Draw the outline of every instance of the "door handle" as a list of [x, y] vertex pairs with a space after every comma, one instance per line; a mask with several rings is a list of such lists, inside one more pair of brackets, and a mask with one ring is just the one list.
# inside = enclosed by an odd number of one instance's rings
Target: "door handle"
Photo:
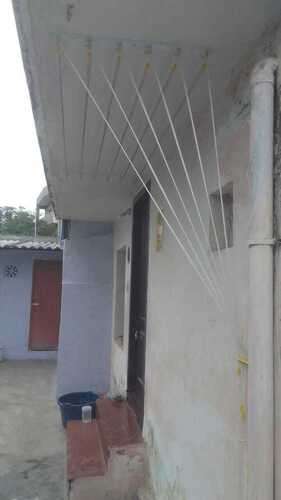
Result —
[[38, 307], [40, 305], [39, 302], [32, 302], [32, 306], [34, 307]]
[[141, 330], [140, 331], [136, 330], [134, 334], [135, 341], [136, 340], [140, 339], [138, 338], [141, 337], [145, 338], [145, 332]]

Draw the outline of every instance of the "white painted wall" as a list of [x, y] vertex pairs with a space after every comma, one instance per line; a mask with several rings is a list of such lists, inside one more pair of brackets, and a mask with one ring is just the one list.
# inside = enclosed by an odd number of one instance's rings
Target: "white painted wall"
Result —
[[[264, 40], [235, 73], [237, 77], [230, 83], [228, 96], [221, 96], [220, 104], [222, 112], [218, 121], [218, 139], [221, 162], [223, 185], [233, 181], [234, 211], [234, 246], [228, 251], [222, 251], [222, 257], [226, 268], [227, 284], [224, 294], [224, 314], [220, 315], [166, 226], [164, 230], [163, 249], [159, 252], [155, 251], [156, 224], [156, 210], [151, 207], [146, 366], [146, 389], [144, 435], [148, 443], [153, 486], [156, 500], [213, 500], [247, 498], [247, 368], [237, 362], [238, 355], [247, 356], [248, 334], [248, 251], [249, 226], [252, 216], [249, 195], [250, 176], [249, 167], [249, 92], [248, 77], [255, 62], [273, 53], [280, 42], [280, 30], [276, 37]], [[206, 167], [208, 191], [212, 193], [218, 188], [209, 115], [202, 115], [198, 124], [199, 139], [203, 160]], [[184, 153], [206, 225], [209, 226], [209, 216], [193, 140], [190, 134], [189, 140], [184, 139]], [[126, 339], [123, 352], [113, 340], [111, 382], [113, 391], [126, 392], [128, 329], [125, 333]], [[124, 244], [131, 244], [131, 219], [116, 222], [114, 229], [114, 252]], [[177, 156], [172, 158], [173, 171], [178, 174], [188, 208], [193, 211], [191, 197], [184, 191], [185, 181], [179, 170], [179, 160]], [[166, 209], [166, 204], [160, 197], [153, 181], [152, 192]], [[165, 177], [164, 184], [170, 196], [175, 199]], [[177, 209], [184, 221], [182, 211], [177, 204]], [[165, 168], [161, 164], [161, 180]]]
[[[248, 254], [249, 194], [249, 131], [248, 116], [235, 119], [230, 114], [219, 134], [219, 142], [223, 175], [223, 185], [233, 181], [234, 207], [234, 246], [228, 251], [221, 251], [228, 276], [222, 317], [165, 225], [163, 247], [159, 253], [155, 249], [156, 227], [156, 210], [151, 206], [148, 306], [145, 415], [144, 434], [149, 445], [152, 476], [157, 499], [180, 499], [209, 500], [246, 498], [246, 432], [247, 422], [240, 418], [240, 406], [246, 404], [247, 368], [241, 368], [241, 375], [237, 374], [239, 354], [247, 355]], [[217, 191], [218, 186], [214, 158], [214, 152], [208, 119], [204, 116], [199, 136], [203, 157], [207, 167], [207, 180], [209, 192]], [[126, 387], [128, 330], [123, 352], [113, 340], [112, 359], [112, 390], [125, 391]], [[209, 227], [209, 214], [192, 140], [185, 144], [185, 153], [206, 226]], [[114, 233], [114, 251], [124, 244], [130, 244], [131, 222], [129, 218], [115, 224]], [[179, 177], [181, 188], [185, 185], [178, 169], [179, 164], [177, 158], [173, 165]], [[186, 190], [187, 205], [192, 212], [192, 201]], [[152, 192], [160, 200], [159, 194], [153, 181]], [[168, 195], [174, 198], [171, 188]]]
[[[177, 498], [192, 498], [198, 500], [225, 498], [236, 500], [244, 494], [246, 422], [240, 420], [240, 404], [246, 404], [246, 372], [243, 368], [241, 376], [237, 375], [237, 356], [247, 352], [247, 310], [248, 290], [247, 237], [249, 210], [248, 205], [248, 146], [249, 136], [247, 120], [240, 122], [222, 146], [223, 156], [224, 183], [234, 181], [234, 246], [229, 252], [228, 260], [223, 253], [224, 261], [229, 263], [230, 280], [228, 284], [228, 292], [234, 296], [237, 310], [231, 315], [227, 311], [222, 319], [214, 305], [188, 263], [174, 239], [165, 226], [163, 249], [158, 253], [155, 249], [156, 227], [156, 211], [152, 206], [150, 218], [150, 244], [149, 271], [145, 422], [144, 432], [149, 445], [154, 485], [159, 499]], [[123, 351], [113, 339], [112, 358], [112, 390], [123, 393], [126, 389], [128, 330], [127, 328]], [[131, 232], [131, 217], [115, 224], [114, 233], [114, 253], [123, 244], [130, 244]], [[194, 162], [193, 177], [208, 228], [208, 213], [198, 177], [198, 165]], [[213, 164], [208, 163], [208, 185], [211, 192], [217, 189]], [[204, 156], [210, 158], [214, 155], [211, 146], [205, 142]], [[154, 182], [151, 190], [159, 198]]]
[[[61, 252], [47, 251], [33, 251], [9, 249], [11, 250], [0, 250], [0, 347], [4, 347], [4, 356], [9, 359], [52, 359], [56, 358], [56, 352], [37, 352], [28, 350], [29, 336], [30, 314], [32, 290], [32, 281], [33, 263], [35, 259], [50, 260], [57, 260], [62, 258]], [[5, 266], [11, 264], [16, 265], [18, 272], [15, 278], [7, 278], [4, 274]]]
[[[159, 254], [155, 252], [153, 243], [155, 238], [155, 210], [151, 210], [151, 233], [148, 314], [145, 418], [145, 433], [151, 449], [151, 462], [157, 498], [176, 498], [192, 498], [197, 500], [225, 498], [232, 499], [243, 498], [245, 467], [244, 463], [246, 422], [240, 420], [240, 404], [246, 404], [245, 383], [246, 373], [236, 374], [238, 354], [246, 352], [247, 338], [247, 301], [248, 297], [247, 230], [249, 213], [247, 199], [248, 139], [248, 123], [241, 123], [238, 131], [232, 134], [229, 142], [223, 146], [224, 183], [234, 181], [234, 246], [229, 252], [228, 260], [223, 251], [223, 260], [229, 267], [228, 293], [233, 295], [236, 307], [232, 314], [226, 310], [228, 303], [224, 303], [224, 317], [220, 315], [166, 228], [163, 249]], [[208, 161], [210, 191], [216, 189], [215, 177]], [[208, 226], [207, 206], [201, 193], [200, 202]], [[206, 145], [204, 157], [211, 157], [211, 149]], [[194, 171], [194, 179], [199, 193], [199, 180]]]

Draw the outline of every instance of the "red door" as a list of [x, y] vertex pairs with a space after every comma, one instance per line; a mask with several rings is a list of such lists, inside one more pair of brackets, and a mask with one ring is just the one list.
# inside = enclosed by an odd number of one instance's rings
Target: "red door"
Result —
[[60, 321], [61, 295], [62, 265], [60, 261], [35, 260], [33, 267], [33, 282], [31, 312], [30, 327], [29, 349], [34, 351], [57, 350], [58, 346], [59, 329]]

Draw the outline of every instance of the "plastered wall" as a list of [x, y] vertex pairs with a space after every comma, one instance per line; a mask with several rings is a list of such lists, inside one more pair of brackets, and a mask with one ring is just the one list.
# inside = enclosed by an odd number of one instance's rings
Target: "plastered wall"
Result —
[[[168, 231], [165, 230], [162, 252], [156, 253], [152, 243], [155, 238], [155, 209], [151, 210], [151, 237], [148, 310], [145, 431], [151, 452], [151, 462], [157, 498], [193, 498], [198, 500], [223, 498], [236, 499], [243, 496], [245, 487], [246, 420], [240, 418], [240, 405], [246, 405], [246, 370], [237, 373], [239, 354], [245, 354], [247, 349], [247, 305], [248, 283], [247, 232], [249, 216], [247, 200], [248, 137], [248, 126], [245, 122], [223, 147], [224, 182], [233, 181], [234, 193], [234, 247], [227, 253], [221, 252], [227, 275], [224, 292], [223, 315], [219, 312]], [[203, 192], [200, 196], [200, 204], [208, 228], [208, 219], [206, 203]], [[210, 190], [215, 189], [215, 177], [210, 172], [208, 182]], [[194, 171], [194, 183], [197, 176]]]
[[[29, 336], [30, 315], [32, 288], [32, 279], [33, 263], [35, 259], [50, 260], [61, 260], [62, 256], [60, 252], [17, 250], [11, 249], [9, 250], [0, 250], [0, 345], [4, 350], [4, 356], [9, 359], [47, 359], [56, 357], [56, 353], [52, 352], [33, 352], [28, 350]], [[14, 278], [7, 278], [4, 273], [5, 265], [16, 265], [18, 272]]]
[[[166, 226], [162, 248], [158, 253], [155, 248], [157, 212], [152, 205], [150, 216], [150, 238], [146, 367], [146, 388], [144, 433], [148, 443], [153, 482], [157, 499], [185, 499], [192, 498], [198, 500], [226, 498], [235, 500], [245, 494], [246, 422], [240, 415], [240, 405], [246, 405], [247, 372], [244, 368], [237, 374], [239, 354], [247, 354], [247, 305], [248, 283], [247, 235], [249, 215], [248, 206], [248, 152], [249, 130], [248, 124], [245, 120], [231, 133], [223, 147], [224, 182], [233, 181], [234, 197], [234, 245], [226, 257], [226, 252], [222, 253], [228, 277], [222, 316], [218, 311]], [[123, 350], [113, 339], [112, 358], [112, 390], [119, 392], [126, 391], [126, 383], [128, 348], [128, 332], [127, 328]], [[131, 218], [115, 224], [114, 237], [114, 252], [123, 244], [130, 244], [131, 232]], [[207, 204], [201, 189], [199, 178], [194, 170], [194, 182], [200, 197], [200, 204], [208, 228], [209, 222]], [[214, 165], [209, 165], [208, 183], [211, 192], [217, 189]], [[152, 182], [153, 194], [159, 198], [159, 194]]]
[[[247, 498], [247, 367], [238, 362], [239, 356], [247, 356], [248, 304], [248, 230], [251, 218], [251, 209], [249, 203], [249, 187], [251, 180], [249, 170], [249, 76], [254, 62], [274, 52], [272, 39], [259, 45], [248, 61], [243, 63], [241, 71], [237, 70], [224, 99], [218, 127], [218, 141], [223, 185], [233, 182], [233, 248], [221, 252], [223, 268], [219, 264], [218, 253], [214, 254], [219, 281], [224, 283], [222, 290], [222, 314], [216, 307], [166, 226], [161, 252], [155, 250], [157, 210], [151, 206], [146, 361], [144, 436], [148, 444], [152, 489], [156, 500], [209, 500]], [[209, 117], [206, 112], [196, 123], [209, 194], [218, 189], [214, 150]], [[205, 225], [208, 230], [210, 217], [191, 130], [189, 135], [180, 136], [182, 146]], [[113, 340], [112, 359], [112, 389], [126, 389], [127, 349], [122, 352]], [[197, 230], [200, 231], [190, 193], [185, 188], [186, 183], [178, 156], [171, 153], [169, 157]], [[114, 224], [114, 250], [130, 240], [131, 225], [129, 220]], [[184, 214], [169, 184], [162, 165], [161, 170], [154, 164], [168, 194], [182, 220]], [[152, 180], [152, 193], [167, 212], [167, 204]]]
[[109, 388], [110, 366], [110, 353], [112, 318], [112, 229], [111, 225], [72, 221], [70, 239], [65, 241], [64, 252], [61, 321], [58, 361], [58, 396], [70, 392], [91, 390], [98, 393], [106, 392]]

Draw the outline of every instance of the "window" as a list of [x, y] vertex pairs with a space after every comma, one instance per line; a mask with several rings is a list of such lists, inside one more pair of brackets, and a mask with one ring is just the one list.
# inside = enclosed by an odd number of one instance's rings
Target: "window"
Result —
[[122, 348], [123, 345], [124, 337], [124, 327], [125, 305], [126, 276], [126, 246], [125, 246], [117, 250], [116, 259], [115, 292], [115, 301], [114, 324], [114, 338]]
[[[233, 183], [230, 183], [223, 187], [222, 192], [222, 198], [225, 217], [226, 232], [227, 236], [228, 246], [231, 247], [233, 246]], [[222, 211], [220, 194], [218, 190], [216, 192], [210, 195], [210, 200], [213, 213], [216, 231], [218, 239], [219, 247], [222, 250], [226, 248]], [[212, 222], [210, 219], [209, 232], [210, 244], [212, 251], [217, 251], [217, 245]]]

